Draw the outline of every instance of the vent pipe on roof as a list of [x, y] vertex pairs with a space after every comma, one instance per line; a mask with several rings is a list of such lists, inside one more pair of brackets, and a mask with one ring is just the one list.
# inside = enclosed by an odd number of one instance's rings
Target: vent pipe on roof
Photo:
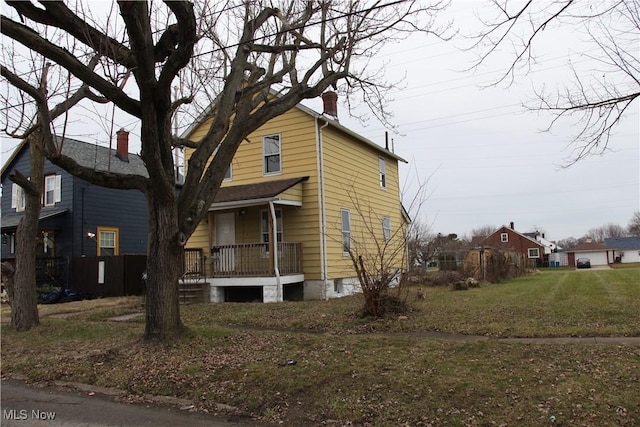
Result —
[[510, 228], [513, 230], [515, 230], [514, 226], [514, 222], [510, 222]]
[[121, 160], [125, 162], [129, 162], [128, 155], [128, 142], [129, 132], [124, 130], [125, 129], [121, 129], [116, 132], [117, 140], [116, 157]]
[[332, 91], [328, 91], [322, 94], [324, 114], [332, 117], [337, 120], [337, 93]]

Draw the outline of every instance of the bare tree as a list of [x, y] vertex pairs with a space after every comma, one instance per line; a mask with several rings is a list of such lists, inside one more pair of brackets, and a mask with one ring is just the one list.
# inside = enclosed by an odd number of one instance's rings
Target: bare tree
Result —
[[617, 224], [609, 223], [602, 226], [590, 229], [587, 233], [587, 236], [597, 242], [603, 243], [606, 238], [616, 238], [623, 237], [627, 234], [625, 228]]
[[[440, 2], [428, 5], [417, 1], [364, 4], [357, 2], [284, 2], [279, 9], [270, 2], [216, 2], [195, 5], [186, 1], [167, 1], [163, 3], [117, 1], [119, 15], [112, 11], [107, 21], [91, 18], [89, 6], [76, 4], [71, 8], [58, 1], [39, 3], [7, 1], [14, 13], [13, 17], [1, 15], [1, 34], [56, 64], [63, 77], [88, 86], [96, 93], [108, 99], [116, 109], [140, 121], [142, 153], [149, 177], [100, 172], [83, 167], [54, 149], [46, 150], [49, 159], [69, 172], [94, 184], [114, 188], [139, 190], [147, 196], [149, 215], [148, 278], [145, 339], [169, 339], [181, 334], [184, 328], [179, 313], [177, 285], [184, 245], [206, 213], [218, 190], [238, 146], [252, 131], [306, 99], [319, 97], [329, 86], [348, 93], [358, 90], [383, 118], [387, 115], [384, 105], [386, 85], [366, 63], [387, 41], [399, 39], [415, 31], [433, 32], [433, 19], [445, 4]], [[187, 108], [190, 102], [197, 106], [207, 104], [211, 125], [207, 134], [199, 141], [183, 141], [172, 134], [172, 121], [177, 110]], [[182, 192], [175, 192], [173, 147], [193, 147]], [[43, 136], [45, 147], [53, 146], [56, 123], [43, 121], [40, 129], [52, 129]], [[87, 57], [98, 54], [101, 62], [95, 70], [88, 66]], [[184, 113], [186, 117], [201, 117], [203, 113], [191, 110]], [[7, 61], [6, 68], [16, 61]]]
[[557, 242], [558, 246], [564, 249], [570, 249], [578, 245], [579, 241], [579, 239], [572, 237], [568, 237], [562, 239]]
[[[17, 330], [28, 330], [39, 324], [36, 287], [36, 254], [39, 218], [41, 210], [44, 181], [43, 169], [46, 148], [43, 141], [52, 138], [49, 127], [40, 125], [57, 119], [85, 98], [92, 98], [96, 103], [105, 101], [92, 94], [86, 85], [82, 85], [74, 94], [70, 94], [70, 89], [63, 84], [55, 85], [55, 92], [68, 94], [66, 100], [51, 109], [49, 105], [49, 64], [44, 65], [35, 86], [8, 70], [4, 65], [0, 65], [0, 74], [19, 90], [34, 100], [37, 112], [32, 125], [28, 127], [24, 133], [20, 133], [15, 130], [4, 129], [5, 133], [15, 137], [27, 139], [30, 152], [30, 176], [26, 176], [19, 171], [14, 171], [8, 178], [20, 187], [23, 194], [18, 196], [25, 199], [16, 202], [23, 205], [25, 213], [18, 225], [16, 232], [15, 270], [21, 274], [13, 275], [8, 282], [8, 295], [12, 305], [11, 326]], [[93, 67], [97, 63], [94, 58], [88, 66]], [[52, 144], [48, 149], [57, 148], [56, 144]]]
[[493, 225], [485, 225], [472, 229], [471, 233], [472, 239], [475, 238], [486, 238], [498, 229], [499, 228]]
[[573, 85], [557, 91], [549, 91], [544, 88], [537, 90], [535, 102], [527, 108], [538, 111], [548, 111], [555, 115], [548, 129], [562, 119], [571, 119], [578, 130], [571, 143], [574, 148], [569, 165], [591, 154], [601, 154], [607, 151], [613, 130], [629, 112], [631, 106], [640, 95], [640, 58], [637, 53], [637, 42], [640, 31], [640, 0], [618, 0], [611, 2], [564, 0], [557, 0], [542, 2], [527, 1], [493, 0], [492, 17], [483, 18], [484, 30], [477, 34], [474, 48], [480, 50], [480, 58], [476, 64], [477, 67], [497, 51], [512, 48], [513, 58], [499, 82], [515, 80], [520, 71], [528, 72], [536, 61], [534, 46], [545, 31], [555, 26], [585, 31], [590, 41], [596, 45], [599, 54], [583, 53], [598, 65], [588, 73], [580, 72], [572, 65]]
[[412, 270], [416, 267], [423, 267], [436, 258], [437, 252], [436, 236], [427, 225], [415, 219], [407, 233], [407, 242], [409, 265], [409, 269]]
[[636, 211], [629, 222], [628, 227], [628, 234], [631, 236], [640, 237], [640, 211]]
[[[407, 241], [408, 222], [402, 223], [392, 228], [385, 229], [383, 224], [384, 218], [378, 215], [371, 203], [359, 197], [354, 188], [347, 191], [355, 210], [355, 219], [351, 224], [351, 231], [347, 240], [342, 242], [343, 250], [348, 253], [365, 300], [362, 312], [362, 316], [382, 317], [390, 311], [401, 310], [404, 303], [401, 294], [405, 278], [404, 273], [408, 270]], [[395, 288], [395, 295], [390, 293]]]

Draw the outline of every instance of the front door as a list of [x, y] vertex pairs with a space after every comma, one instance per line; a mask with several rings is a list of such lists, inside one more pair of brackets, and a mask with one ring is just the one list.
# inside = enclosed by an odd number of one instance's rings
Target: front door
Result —
[[235, 244], [235, 215], [235, 212], [215, 214], [216, 245], [221, 246], [219, 254], [219, 271], [230, 272], [235, 270], [235, 247], [227, 247]]

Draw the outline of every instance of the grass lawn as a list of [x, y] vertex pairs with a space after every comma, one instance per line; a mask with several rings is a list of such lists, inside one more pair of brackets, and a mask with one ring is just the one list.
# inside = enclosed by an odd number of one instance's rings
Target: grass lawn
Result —
[[[640, 425], [640, 347], [574, 344], [509, 344], [493, 339], [456, 340], [432, 339], [422, 333], [432, 331], [498, 337], [585, 336], [640, 336], [640, 268], [583, 271], [551, 270], [503, 283], [455, 293], [448, 288], [424, 288], [426, 300], [417, 300], [412, 287], [407, 297], [413, 309], [405, 317], [372, 321], [355, 315], [363, 301], [357, 296], [334, 300], [289, 303], [190, 305], [182, 308], [182, 317], [190, 332], [179, 342], [163, 345], [142, 344], [139, 339], [145, 329], [142, 316], [127, 322], [107, 321], [112, 316], [140, 311], [141, 298], [81, 302], [41, 307], [41, 327], [26, 333], [15, 333], [4, 323], [2, 330], [2, 374], [20, 373], [35, 381], [73, 381], [124, 389], [129, 401], [144, 401], [144, 394], [169, 395], [192, 399], [197, 409], [215, 413], [219, 402], [236, 407], [238, 414], [247, 414], [264, 422], [290, 426], [342, 425], [375, 426], [538, 426], [542, 425], [627, 426]], [[1, 314], [4, 321], [10, 312], [4, 306]]]

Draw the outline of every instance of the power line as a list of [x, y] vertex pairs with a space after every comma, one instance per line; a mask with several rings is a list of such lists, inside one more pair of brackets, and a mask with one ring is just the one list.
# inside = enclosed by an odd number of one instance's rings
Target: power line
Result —
[[[399, 0], [388, 3], [374, 6], [364, 9], [339, 15], [326, 19], [322, 19], [315, 22], [306, 22], [290, 27], [289, 31], [302, 29], [348, 17], [353, 16], [396, 5], [406, 2], [408, 0]], [[193, 57], [202, 56], [231, 48], [240, 46], [243, 43], [236, 43], [214, 49], [210, 51], [193, 55]], [[276, 33], [266, 34], [249, 40], [249, 42], [254, 42], [278, 35], [281, 32], [274, 32]]]

